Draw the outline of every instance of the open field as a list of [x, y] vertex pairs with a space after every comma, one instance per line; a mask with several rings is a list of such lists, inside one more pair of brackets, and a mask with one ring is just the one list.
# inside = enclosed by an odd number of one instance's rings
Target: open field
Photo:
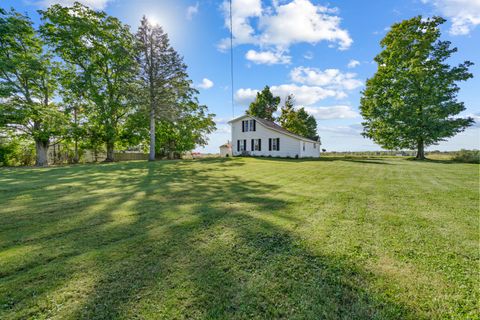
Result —
[[277, 318], [300, 319], [456, 319], [479, 318], [479, 165], [442, 162], [418, 162], [393, 158], [329, 158], [315, 161], [242, 158], [187, 161], [135, 162], [36, 169], [0, 169], [0, 319], [154, 318], [173, 319], [268, 319]]

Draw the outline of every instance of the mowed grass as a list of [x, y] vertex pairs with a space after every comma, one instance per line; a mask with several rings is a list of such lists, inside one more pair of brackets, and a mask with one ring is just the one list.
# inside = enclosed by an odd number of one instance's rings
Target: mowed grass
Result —
[[271, 159], [237, 158], [187, 161], [135, 162], [36, 169], [0, 169], [0, 319], [9, 319], [362, 319], [479, 319], [479, 165], [412, 161], [393, 158], [360, 159], [329, 158], [313, 161]]

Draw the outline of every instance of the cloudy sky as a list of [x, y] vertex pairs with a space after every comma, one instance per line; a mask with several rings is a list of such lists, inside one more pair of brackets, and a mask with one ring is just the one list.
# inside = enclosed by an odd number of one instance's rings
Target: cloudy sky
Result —
[[[168, 33], [174, 46], [184, 57], [189, 67], [189, 74], [200, 92], [200, 102], [207, 105], [211, 111], [215, 113], [218, 130], [210, 136], [210, 143], [202, 152], [218, 152], [218, 146], [230, 139], [230, 131], [227, 121], [242, 114], [258, 90], [269, 84], [274, 93], [283, 98], [293, 92], [297, 104], [303, 106], [317, 118], [318, 131], [322, 139], [323, 147], [330, 151], [343, 151], [380, 150], [379, 146], [360, 136], [362, 120], [358, 110], [360, 95], [366, 79], [372, 76], [376, 69], [373, 59], [380, 49], [379, 42], [393, 23], [418, 15], [428, 16], [441, 15], [448, 20], [442, 28], [443, 39], [451, 41], [460, 50], [451, 60], [451, 64], [469, 60], [476, 64], [472, 69], [475, 78], [461, 84], [460, 100], [465, 102], [467, 109], [463, 115], [474, 116], [480, 123], [480, 0], [408, 0], [362, 1], [270, 0], [233, 0], [234, 87], [235, 107], [231, 104], [229, 20], [228, 16], [229, 2], [208, 0], [82, 0], [80, 2], [118, 17], [135, 30], [142, 15], [163, 26]], [[430, 149], [453, 150], [464, 148], [480, 148], [480, 124]], [[19, 11], [28, 13], [33, 20], [38, 22], [37, 10], [54, 3], [71, 4], [70, 0], [1, 0], [2, 7], [13, 7]]]

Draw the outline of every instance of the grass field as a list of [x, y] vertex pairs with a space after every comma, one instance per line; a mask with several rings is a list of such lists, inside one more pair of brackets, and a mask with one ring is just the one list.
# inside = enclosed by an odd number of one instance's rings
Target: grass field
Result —
[[136, 162], [37, 169], [0, 169], [0, 319], [117, 319], [340, 319], [479, 319], [479, 165], [442, 162], [418, 162], [392, 158], [325, 158], [318, 161], [237, 158], [188, 161]]

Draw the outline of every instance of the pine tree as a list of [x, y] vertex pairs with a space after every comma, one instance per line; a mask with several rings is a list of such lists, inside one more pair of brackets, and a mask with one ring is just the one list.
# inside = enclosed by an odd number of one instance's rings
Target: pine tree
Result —
[[168, 36], [160, 26], [153, 26], [144, 15], [136, 35], [138, 55], [138, 61], [140, 65], [140, 77], [144, 91], [143, 97], [149, 117], [150, 129], [150, 140], [149, 161], [155, 160], [155, 137], [156, 131], [155, 127], [157, 119], [172, 120], [179, 111], [177, 103], [179, 97], [191, 89], [186, 70], [187, 66], [184, 64], [183, 59], [173, 48], [169, 42]]
[[273, 114], [277, 111], [278, 106], [280, 102], [280, 97], [274, 96], [270, 90], [269, 86], [265, 86], [263, 90], [257, 93], [256, 98], [250, 105], [248, 111], [247, 109], [247, 114], [253, 116], [272, 121], [275, 121], [275, 118]]

